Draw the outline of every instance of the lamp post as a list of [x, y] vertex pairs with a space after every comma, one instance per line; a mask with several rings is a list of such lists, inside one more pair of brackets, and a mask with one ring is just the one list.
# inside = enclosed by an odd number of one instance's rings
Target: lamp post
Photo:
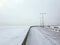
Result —
[[42, 25], [40, 26], [44, 27], [44, 15], [46, 15], [46, 13], [40, 13], [41, 16], [42, 14]]

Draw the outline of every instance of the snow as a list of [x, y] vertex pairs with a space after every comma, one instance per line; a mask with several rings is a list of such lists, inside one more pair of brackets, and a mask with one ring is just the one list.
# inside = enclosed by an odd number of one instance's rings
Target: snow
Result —
[[29, 26], [0, 26], [0, 45], [21, 45], [29, 29]]
[[27, 40], [26, 45], [60, 45], [60, 32], [53, 31], [52, 29], [48, 28], [35, 27], [33, 27], [32, 29], [31, 27]]
[[[32, 29], [31, 27], [27, 40], [26, 45], [60, 45], [60, 32], [58, 30], [58, 32], [50, 28], [45, 28], [37, 27], [33, 27]], [[30, 26], [0, 26], [0, 45], [21, 45], [28, 31]]]

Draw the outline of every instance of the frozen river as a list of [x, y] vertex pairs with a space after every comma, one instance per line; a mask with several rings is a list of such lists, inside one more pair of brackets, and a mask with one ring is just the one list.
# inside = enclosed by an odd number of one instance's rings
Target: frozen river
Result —
[[1, 26], [0, 29], [0, 45], [21, 45], [29, 29], [29, 26]]

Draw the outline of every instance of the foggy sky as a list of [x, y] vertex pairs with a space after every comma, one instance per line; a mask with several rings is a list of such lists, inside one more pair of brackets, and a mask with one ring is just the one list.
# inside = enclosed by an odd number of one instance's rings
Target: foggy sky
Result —
[[0, 25], [40, 25], [41, 23], [41, 15], [40, 14], [41, 12], [44, 13], [46, 12], [48, 14], [44, 15], [44, 21], [45, 25], [50, 24], [51, 24], [55, 25], [60, 24], [60, 20], [59, 22], [60, 18], [60, 12], [59, 14], [60, 10], [60, 6], [59, 3], [60, 5], [60, 0], [8, 0], [4, 1], [5, 0], [1, 1], [0, 2]]

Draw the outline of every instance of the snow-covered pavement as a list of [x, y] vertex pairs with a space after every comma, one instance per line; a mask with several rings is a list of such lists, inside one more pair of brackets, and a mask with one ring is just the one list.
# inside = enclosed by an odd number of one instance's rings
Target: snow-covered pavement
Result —
[[29, 26], [1, 26], [0, 29], [0, 45], [21, 45], [29, 29]]
[[60, 45], [60, 32], [52, 31], [52, 29], [42, 28], [38, 27], [35, 27], [31, 28], [31, 29], [28, 36], [26, 45]]

